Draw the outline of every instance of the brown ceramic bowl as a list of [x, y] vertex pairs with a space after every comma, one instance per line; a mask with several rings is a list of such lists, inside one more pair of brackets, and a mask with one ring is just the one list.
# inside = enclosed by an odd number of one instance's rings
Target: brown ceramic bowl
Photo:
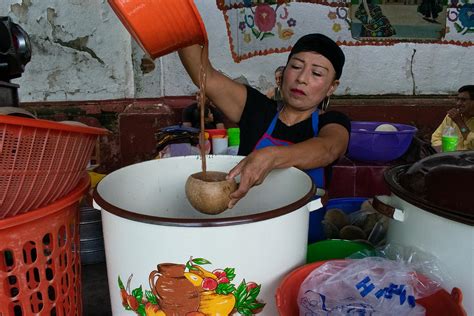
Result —
[[216, 215], [223, 212], [228, 208], [228, 204], [230, 200], [230, 194], [236, 190], [238, 186], [234, 179], [226, 179], [226, 172], [210, 171], [193, 174], [188, 178], [185, 187], [186, 196], [193, 207], [200, 212], [205, 214]]

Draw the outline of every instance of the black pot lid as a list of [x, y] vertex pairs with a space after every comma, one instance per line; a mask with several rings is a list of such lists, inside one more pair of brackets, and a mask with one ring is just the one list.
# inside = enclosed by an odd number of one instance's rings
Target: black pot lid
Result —
[[387, 170], [384, 174], [385, 180], [390, 187], [392, 192], [396, 195], [410, 203], [422, 209], [433, 213], [437, 215], [470, 225], [474, 225], [474, 151], [456, 151], [458, 152], [442, 153], [433, 155], [423, 159], [413, 164], [393, 167]]

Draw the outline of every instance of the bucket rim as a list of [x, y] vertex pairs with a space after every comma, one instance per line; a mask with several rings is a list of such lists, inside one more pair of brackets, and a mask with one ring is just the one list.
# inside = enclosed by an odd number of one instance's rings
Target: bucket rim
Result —
[[[313, 200], [316, 194], [316, 187], [310, 179], [311, 185], [309, 191], [301, 198], [289, 204], [276, 209], [268, 210], [254, 214], [250, 214], [241, 216], [218, 218], [176, 218], [155, 216], [138, 213], [115, 206], [104, 199], [99, 192], [100, 187], [100, 183], [94, 188], [93, 195], [94, 202], [99, 206], [101, 210], [126, 219], [145, 223], [166, 226], [191, 227], [215, 227], [248, 224], [271, 219], [288, 214], [306, 206]], [[165, 158], [168, 159], [193, 159], [197, 156], [182, 156], [180, 157]], [[219, 156], [220, 159], [230, 159], [236, 156]], [[307, 174], [300, 170], [293, 167], [295, 169], [300, 171], [309, 178]], [[309, 216], [310, 210], [305, 210]], [[150, 163], [153, 161], [141, 162], [144, 163]], [[123, 168], [132, 166], [131, 165]], [[206, 156], [210, 157], [211, 155]]]

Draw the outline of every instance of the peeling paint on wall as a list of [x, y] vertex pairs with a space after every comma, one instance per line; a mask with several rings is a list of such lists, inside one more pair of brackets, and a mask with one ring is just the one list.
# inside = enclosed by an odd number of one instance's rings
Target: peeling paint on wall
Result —
[[99, 63], [104, 64], [104, 61], [97, 56], [95, 52], [91, 49], [87, 47], [88, 39], [89, 39], [88, 35], [83, 37], [79, 37], [73, 40], [65, 42], [60, 39], [56, 39], [55, 42], [65, 47], [71, 48], [79, 51], [88, 53], [91, 57], [99, 61]]
[[143, 57], [141, 60], [140, 68], [143, 74], [146, 74], [152, 72], [155, 68], [155, 64], [153, 60], [151, 58], [147, 57]]
[[[50, 101], [99, 100], [104, 99], [133, 98], [135, 91], [131, 58], [131, 36], [126, 32], [106, 1], [79, 1], [64, 0], [36, 1], [24, 0], [20, 3], [13, 0], [1, 0], [0, 5], [0, 12], [8, 11], [14, 22], [19, 23], [29, 35], [32, 46], [32, 58], [21, 78], [14, 80], [19, 84], [20, 102]], [[117, 29], [122, 31], [110, 31]]]
[[15, 16], [19, 18], [19, 23], [25, 23], [27, 20], [29, 9], [32, 5], [31, 0], [22, 0], [21, 4], [14, 4], [9, 7], [11, 11]]

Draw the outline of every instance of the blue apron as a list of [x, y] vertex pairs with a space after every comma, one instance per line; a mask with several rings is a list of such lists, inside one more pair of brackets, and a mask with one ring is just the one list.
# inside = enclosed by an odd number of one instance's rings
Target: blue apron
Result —
[[[279, 113], [277, 112], [270, 125], [262, 137], [260, 138], [255, 147], [254, 150], [256, 150], [271, 146], [287, 146], [293, 144], [291, 142], [274, 138], [272, 134], [276, 125]], [[316, 188], [325, 188], [324, 168], [316, 168], [304, 170], [311, 178]], [[318, 133], [319, 115], [318, 110], [312, 113], [312, 125], [314, 133], [314, 137], [317, 137]]]

